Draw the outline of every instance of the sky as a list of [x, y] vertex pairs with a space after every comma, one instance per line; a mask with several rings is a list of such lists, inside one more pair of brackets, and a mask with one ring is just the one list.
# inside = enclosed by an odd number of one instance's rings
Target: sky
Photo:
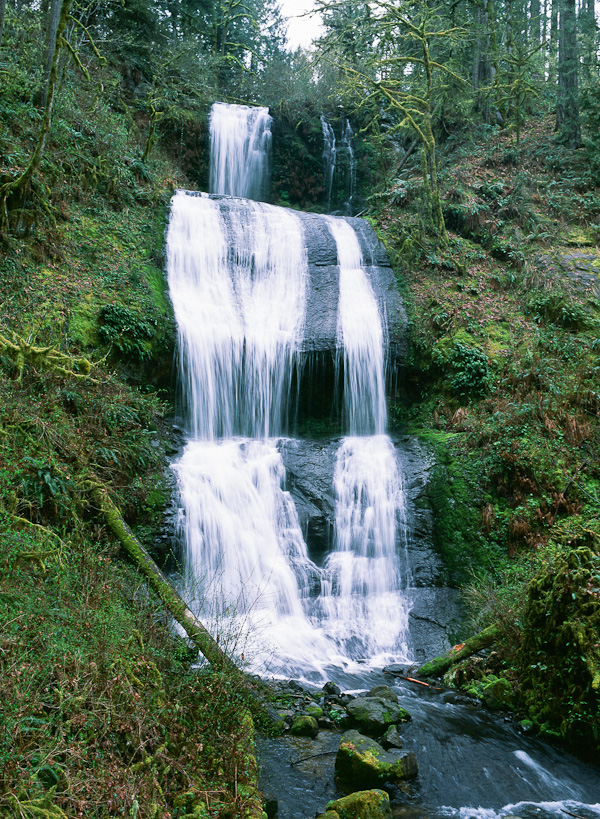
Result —
[[294, 51], [299, 45], [305, 48], [309, 47], [313, 39], [320, 35], [321, 30], [318, 16], [308, 17], [297, 17], [304, 12], [311, 10], [314, 6], [313, 0], [280, 0], [280, 6], [283, 13], [284, 17], [288, 18], [288, 36], [290, 47]]

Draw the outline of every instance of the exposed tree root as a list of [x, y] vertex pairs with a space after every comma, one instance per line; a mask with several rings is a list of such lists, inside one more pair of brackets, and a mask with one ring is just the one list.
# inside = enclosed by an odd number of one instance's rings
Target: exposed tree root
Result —
[[417, 670], [418, 675], [433, 677], [439, 677], [454, 665], [483, 649], [488, 647], [495, 643], [500, 635], [500, 628], [496, 625], [492, 625], [469, 639], [459, 648], [455, 647], [445, 654], [426, 663]]

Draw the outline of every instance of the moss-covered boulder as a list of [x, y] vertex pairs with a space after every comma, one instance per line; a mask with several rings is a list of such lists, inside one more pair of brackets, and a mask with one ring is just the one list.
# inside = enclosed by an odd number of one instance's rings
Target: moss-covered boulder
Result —
[[307, 715], [297, 715], [291, 725], [290, 732], [295, 735], [300, 736], [316, 737], [319, 732], [319, 729], [317, 721], [313, 716]]
[[343, 733], [336, 759], [335, 768], [336, 777], [341, 784], [356, 788], [375, 788], [387, 782], [395, 783], [416, 776], [418, 772], [417, 760], [413, 753], [402, 754], [395, 752], [386, 751], [381, 745], [374, 740], [361, 734], [354, 729]]
[[481, 692], [481, 697], [485, 705], [493, 710], [497, 710], [510, 707], [512, 703], [513, 688], [511, 684], [507, 679], [493, 675], [489, 675]]
[[600, 556], [596, 550], [598, 543], [590, 535], [595, 549], [582, 546], [556, 558], [552, 566], [544, 568], [529, 584], [523, 622], [522, 642], [517, 655], [517, 669], [519, 673], [521, 702], [529, 713], [529, 717], [545, 731], [555, 732], [570, 741], [600, 752]]
[[367, 694], [367, 698], [379, 698], [390, 701], [394, 703], [398, 703], [398, 695], [391, 687], [384, 685], [380, 685], [371, 689]]
[[378, 789], [372, 789], [353, 793], [340, 799], [328, 803], [326, 817], [333, 819], [329, 812], [333, 812], [341, 819], [388, 819], [391, 815], [391, 809], [389, 797], [385, 791]]
[[381, 735], [390, 725], [405, 722], [411, 718], [408, 712], [390, 700], [379, 697], [360, 697], [351, 701], [346, 707], [348, 713], [360, 730], [372, 735]]

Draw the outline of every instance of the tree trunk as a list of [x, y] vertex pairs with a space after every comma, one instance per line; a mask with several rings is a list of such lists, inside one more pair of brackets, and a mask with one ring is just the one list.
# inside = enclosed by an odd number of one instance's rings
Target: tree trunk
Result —
[[0, 47], [2, 46], [3, 30], [6, 4], [6, 0], [0, 0]]
[[536, 46], [540, 44], [541, 40], [541, 4], [540, 0], [531, 0], [530, 7], [529, 32], [529, 37], [531, 46]]
[[578, 148], [581, 144], [581, 135], [579, 117], [577, 35], [576, 6], [575, 0], [561, 0], [560, 11], [558, 81], [556, 120], [556, 128], [557, 136], [560, 142], [571, 148]]
[[273, 707], [248, 686], [248, 681], [243, 673], [225, 653], [198, 618], [192, 612], [182, 598], [165, 577], [150, 555], [138, 540], [125, 522], [119, 510], [110, 498], [104, 485], [88, 480], [83, 486], [102, 515], [109, 529], [121, 544], [175, 620], [180, 624], [191, 641], [215, 669], [224, 671], [233, 679], [242, 684], [272, 728], [282, 725], [282, 719]]
[[598, 28], [595, 15], [594, 0], [583, 0], [579, 13], [579, 26], [581, 49], [583, 60], [581, 68], [582, 70], [582, 76], [588, 85], [593, 84], [597, 75], [596, 37]]
[[46, 26], [44, 64], [42, 79], [40, 97], [40, 107], [45, 106], [47, 98], [49, 82], [57, 39], [57, 33], [60, 21], [62, 4], [62, 0], [52, 0]]
[[500, 634], [500, 630], [498, 626], [494, 625], [485, 629], [478, 634], [470, 638], [457, 650], [453, 649], [448, 653], [432, 660], [426, 663], [415, 672], [422, 676], [439, 677], [455, 664], [488, 647], [496, 642]]
[[558, 41], [558, 16], [559, 0], [548, 0], [551, 4], [550, 38], [548, 56], [548, 79], [549, 83], [556, 83]]
[[45, 105], [37, 143], [28, 165], [21, 175], [14, 181], [6, 183], [0, 187], [0, 228], [5, 227], [9, 230], [7, 200], [12, 197], [24, 197], [30, 182], [38, 167], [44, 151], [47, 135], [49, 131], [52, 119], [52, 112], [57, 81], [58, 65], [58, 60], [61, 48], [61, 40], [67, 21], [72, 0], [61, 0], [59, 21], [54, 34], [54, 46], [50, 74], [49, 74]]

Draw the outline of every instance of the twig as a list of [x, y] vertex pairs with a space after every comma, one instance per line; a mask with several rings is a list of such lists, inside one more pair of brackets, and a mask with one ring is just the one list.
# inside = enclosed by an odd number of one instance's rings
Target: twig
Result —
[[328, 751], [315, 754], [305, 757], [299, 759], [290, 763], [290, 767], [312, 759], [328, 755], [336, 754], [338, 750], [331, 750], [333, 751]]

